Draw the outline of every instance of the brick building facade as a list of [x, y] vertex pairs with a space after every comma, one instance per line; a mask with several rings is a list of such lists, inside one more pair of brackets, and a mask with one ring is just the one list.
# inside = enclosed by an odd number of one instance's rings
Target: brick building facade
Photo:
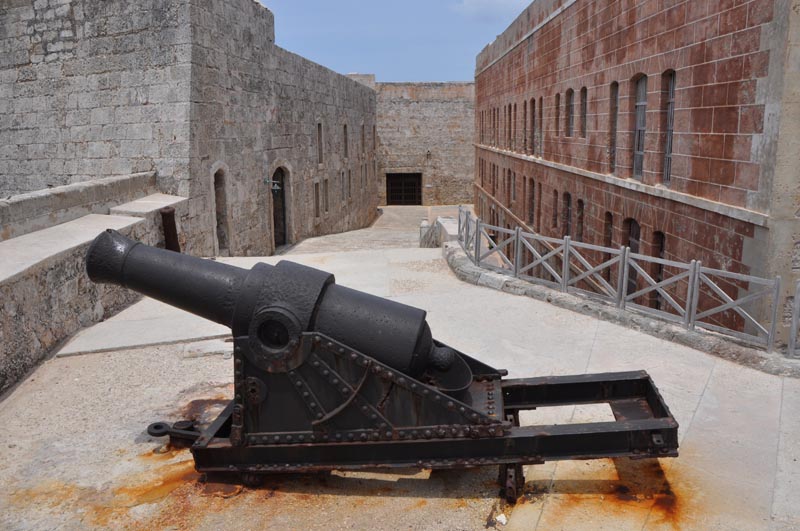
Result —
[[[800, 230], [796, 136], [798, 128], [797, 66], [798, 13], [782, 0], [710, 2], [685, 1], [539, 0], [531, 4], [502, 35], [479, 54], [476, 67], [476, 208], [484, 220], [510, 226], [514, 216], [538, 233], [612, 247], [628, 245], [642, 253], [684, 262], [700, 260], [705, 266], [767, 277], [783, 275], [786, 304], [800, 271]], [[725, 289], [733, 296], [747, 291], [748, 285], [730, 284]]]

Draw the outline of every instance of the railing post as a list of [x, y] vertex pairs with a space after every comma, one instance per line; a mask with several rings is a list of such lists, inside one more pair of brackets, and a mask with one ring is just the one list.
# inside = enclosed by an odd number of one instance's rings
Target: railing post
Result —
[[696, 325], [696, 318], [699, 300], [699, 296], [701, 289], [701, 282], [700, 278], [702, 271], [702, 261], [696, 261], [695, 268], [694, 281], [693, 283], [694, 289], [691, 301], [691, 307], [688, 330], [694, 330]]
[[514, 244], [515, 246], [514, 269], [514, 278], [518, 278], [519, 274], [521, 257], [521, 230], [519, 226], [516, 227]]
[[683, 322], [684, 327], [688, 329], [690, 325], [691, 311], [692, 302], [694, 294], [695, 286], [697, 262], [696, 260], [692, 260], [690, 264], [688, 280], [687, 292], [685, 300], [685, 310]]
[[469, 255], [468, 249], [470, 241], [470, 217], [468, 213], [466, 220], [463, 237], [463, 245], [465, 252]]
[[476, 266], [480, 267], [480, 257], [481, 249], [480, 251], [481, 233], [481, 223], [480, 218], [476, 218], [476, 229], [475, 236], [474, 253], [475, 251], [474, 258], [474, 262]]
[[767, 348], [767, 353], [772, 353], [774, 348], [775, 337], [777, 329], [777, 325], [780, 302], [781, 286], [782, 282], [780, 276], [776, 276], [773, 296], [773, 303], [771, 319], [771, 324], [767, 341], [768, 341]]
[[617, 307], [621, 309], [625, 308], [626, 297], [627, 293], [628, 267], [628, 258], [629, 248], [625, 246], [621, 246], [620, 251], [620, 256], [618, 273], [617, 296]]
[[570, 242], [571, 240], [569, 236], [565, 236], [564, 239], [563, 251], [561, 283], [561, 289], [564, 293], [568, 291], [568, 286], [570, 270]]
[[462, 220], [462, 205], [458, 205], [458, 229], [457, 233], [459, 238], [459, 241], [463, 241], [462, 238], [463, 237], [462, 230], [463, 225]]
[[791, 357], [797, 357], [796, 348], [797, 350], [798, 329], [800, 326], [800, 281], [798, 281], [796, 286], [793, 309], [790, 334], [788, 355]]

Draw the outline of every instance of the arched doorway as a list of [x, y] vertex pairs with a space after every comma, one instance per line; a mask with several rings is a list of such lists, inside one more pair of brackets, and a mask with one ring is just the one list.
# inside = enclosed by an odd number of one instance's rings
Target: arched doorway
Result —
[[272, 184], [271, 188], [272, 198], [272, 205], [274, 249], [288, 244], [287, 229], [286, 206], [286, 184], [287, 186], [286, 171], [282, 168], [278, 168], [272, 176]]
[[229, 233], [225, 174], [223, 169], [218, 169], [213, 175], [215, 224], [217, 245], [217, 254], [221, 256], [229, 256]]

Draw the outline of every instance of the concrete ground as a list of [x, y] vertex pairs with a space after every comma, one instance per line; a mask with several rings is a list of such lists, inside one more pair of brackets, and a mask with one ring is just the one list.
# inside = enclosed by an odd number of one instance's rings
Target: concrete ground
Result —
[[[675, 459], [571, 461], [526, 467], [525, 496], [512, 508], [499, 501], [495, 468], [443, 472], [409, 471], [399, 474], [360, 473], [273, 477], [259, 490], [204, 481], [194, 472], [189, 451], [166, 448], [145, 433], [145, 427], [156, 420], [211, 419], [232, 392], [231, 344], [222, 339], [200, 340], [221, 333], [214, 324], [188, 320], [181, 312], [147, 300], [77, 336], [61, 355], [45, 363], [0, 403], [0, 421], [7, 434], [0, 453], [0, 529], [445, 529], [634, 530], [667, 529], [783, 531], [800, 528], [797, 491], [800, 484], [800, 381], [766, 374], [656, 338], [530, 299], [462, 283], [452, 275], [437, 249], [398, 248], [388, 248], [389, 230], [379, 228], [334, 236], [353, 252], [330, 252], [327, 238], [301, 244], [301, 253], [263, 259], [267, 262], [289, 259], [335, 272], [339, 283], [426, 309], [435, 337], [499, 368], [508, 368], [512, 377], [648, 369], [680, 424], [681, 456]], [[523, 418], [525, 425], [603, 420], [611, 414], [606, 406], [543, 408]], [[409, 232], [418, 225], [417, 210], [389, 209], [381, 219]], [[248, 267], [258, 259], [231, 258], [224, 261]], [[111, 345], [118, 350], [93, 353]]]

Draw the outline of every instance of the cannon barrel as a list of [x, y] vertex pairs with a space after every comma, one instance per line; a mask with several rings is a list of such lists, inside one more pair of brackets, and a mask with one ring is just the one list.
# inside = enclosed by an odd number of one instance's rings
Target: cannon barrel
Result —
[[99, 235], [91, 245], [86, 256], [86, 271], [93, 282], [119, 285], [231, 328], [235, 338], [248, 338], [248, 350], [254, 352], [254, 361], [269, 371], [290, 371], [293, 357], [297, 354], [296, 340], [303, 331], [321, 333], [409, 375], [434, 374], [441, 388], [462, 388], [471, 381], [471, 373], [466, 364], [453, 349], [435, 344], [423, 310], [337, 285], [332, 274], [284, 260], [275, 266], [260, 263], [250, 270], [153, 247], [132, 240], [113, 230], [107, 230]]
[[226, 326], [232, 327], [234, 312], [245, 279], [248, 273], [245, 269], [152, 247], [130, 239], [113, 230], [107, 230], [99, 235], [90, 246], [86, 258], [86, 269], [89, 277], [93, 282], [119, 285]]

